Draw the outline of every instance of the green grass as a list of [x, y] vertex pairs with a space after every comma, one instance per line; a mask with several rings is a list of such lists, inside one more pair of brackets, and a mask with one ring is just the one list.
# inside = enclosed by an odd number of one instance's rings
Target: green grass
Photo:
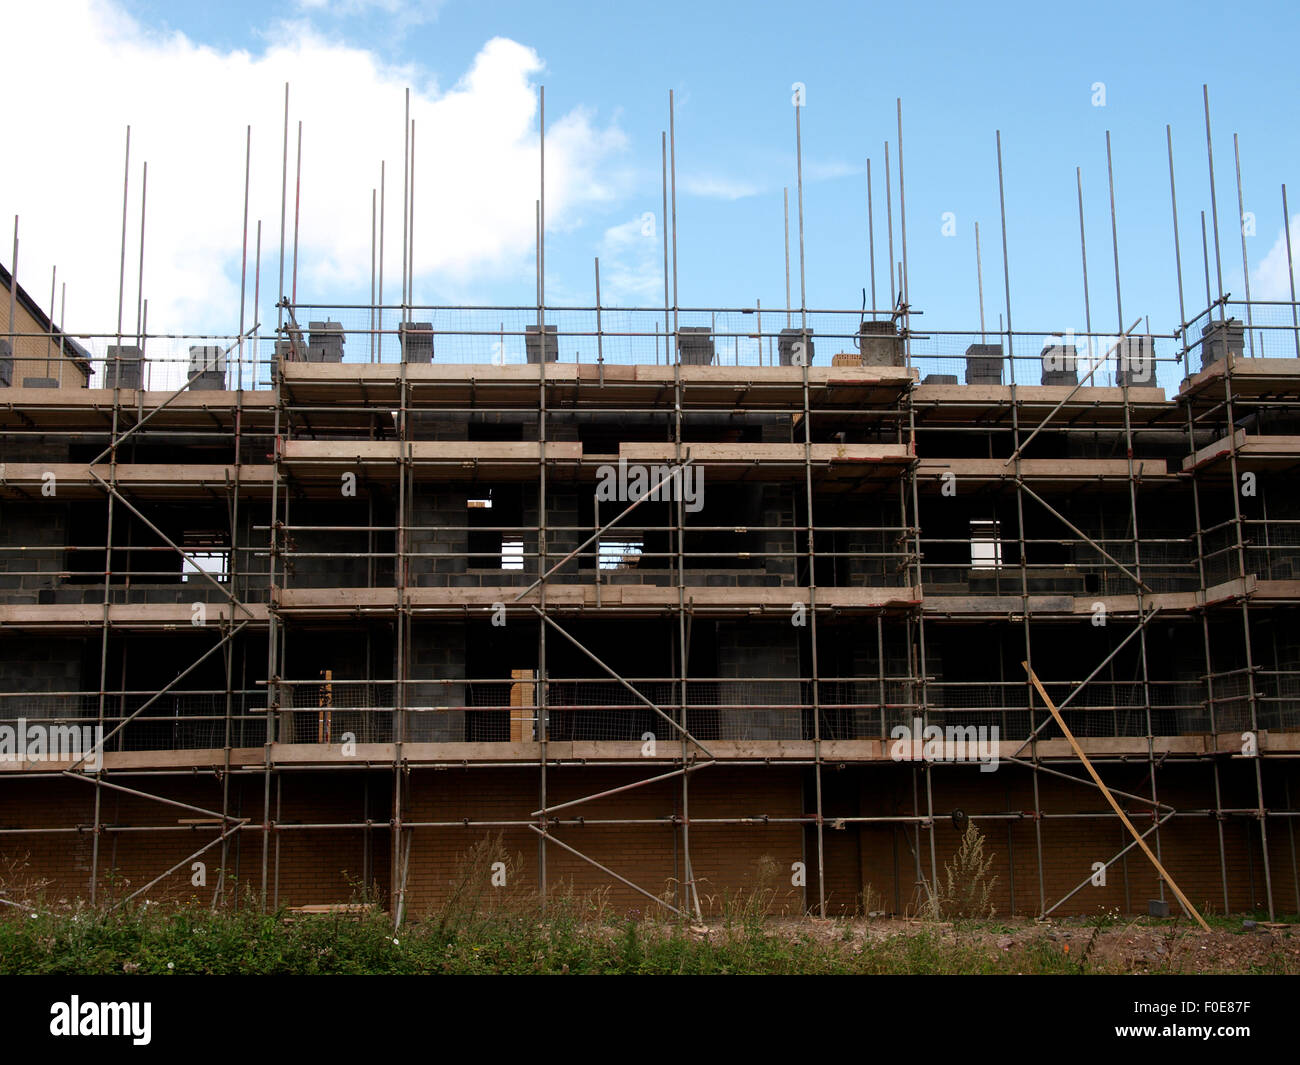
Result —
[[[944, 926], [920, 924], [902, 933], [865, 938], [861, 921], [768, 924], [751, 918], [733, 920], [702, 934], [676, 922], [585, 915], [572, 906], [553, 906], [549, 917], [492, 911], [454, 922], [438, 916], [408, 923], [395, 932], [387, 915], [297, 917], [246, 910], [214, 912], [202, 906], [173, 905], [93, 911], [85, 907], [31, 914], [8, 908], [0, 916], [0, 974], [532, 974], [838, 974], [1003, 973], [1060, 974], [1117, 971], [1087, 958], [1086, 937], [1069, 954], [1042, 929], [1023, 929], [1011, 949], [1001, 949], [969, 928], [957, 937]], [[1235, 972], [1294, 972], [1285, 955], [1244, 962]], [[1000, 926], [989, 921], [986, 931], [995, 935]]]
[[[130, 888], [110, 877], [106, 901], [93, 908], [83, 901], [49, 898], [44, 884], [9, 875], [0, 878], [0, 952], [0, 974], [918, 974], [1174, 972], [1300, 973], [1300, 943], [1289, 935], [1241, 935], [1241, 917], [1210, 916], [1215, 931], [1207, 938], [1178, 917], [1159, 921], [1101, 910], [1096, 915], [1040, 923], [975, 916], [947, 921], [882, 922], [859, 919], [771, 919], [766, 915], [782, 909], [772, 860], [759, 860], [745, 890], [707, 897], [705, 908], [719, 915], [704, 928], [678, 920], [654, 904], [617, 914], [603, 891], [581, 896], [561, 889], [548, 896], [545, 916], [539, 913], [538, 899], [525, 888], [493, 889], [491, 871], [504, 862], [510, 885], [522, 884], [521, 857], [507, 854], [498, 838], [487, 838], [461, 856], [440, 905], [430, 913], [413, 914], [394, 932], [391, 916], [375, 909], [356, 915], [293, 915], [287, 912], [261, 913], [253, 892], [228, 883], [223, 906], [212, 909], [197, 897], [162, 903], [112, 903]], [[366, 901], [368, 893], [354, 884], [354, 901]]]

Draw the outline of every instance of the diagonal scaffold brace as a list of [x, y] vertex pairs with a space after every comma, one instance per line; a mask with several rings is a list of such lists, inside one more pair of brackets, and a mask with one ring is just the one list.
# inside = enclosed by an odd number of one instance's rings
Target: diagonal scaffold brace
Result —
[[1038, 693], [1076, 755], [1079, 759], [1116, 814], [1162, 878], [1166, 882], [1185, 909], [1206, 932], [1210, 931], [1208, 924], [1184, 894], [1128, 818], [1089, 760], [1035, 673], [1027, 661], [1022, 663], [1034, 688]]

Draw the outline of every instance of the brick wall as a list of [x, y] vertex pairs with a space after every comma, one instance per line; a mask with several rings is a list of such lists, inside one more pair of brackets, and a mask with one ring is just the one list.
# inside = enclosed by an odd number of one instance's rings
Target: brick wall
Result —
[[[60, 356], [60, 339], [56, 336], [44, 334], [42, 327], [25, 307], [16, 302], [11, 378], [12, 387], [21, 387], [27, 378], [55, 379], [62, 388], [87, 388], [87, 372], [70, 358]], [[0, 286], [0, 338], [8, 343], [10, 327], [9, 316], [10, 292], [9, 286]], [[20, 276], [19, 283], [25, 290], [28, 283]]]
[[[904, 912], [918, 895], [914, 849], [919, 848], [922, 871], [930, 872], [930, 831], [914, 824], [834, 824], [837, 817], [925, 814], [926, 772], [933, 792], [935, 853], [940, 874], [960, 841], [950, 813], [962, 809], [984, 831], [998, 881], [993, 899], [999, 913], [1033, 914], [1040, 908], [1031, 776], [1016, 766], [985, 775], [965, 766], [916, 770], [916, 808], [911, 766], [825, 768], [823, 781], [826, 890], [829, 913], [852, 912], [865, 884], [870, 884], [891, 912]], [[811, 812], [810, 775], [799, 767], [716, 767], [693, 773], [690, 787], [691, 855], [702, 904], [717, 913], [727, 895], [754, 887], [762, 858], [775, 869], [776, 909], [800, 910], [804, 894], [791, 884], [793, 862], [807, 863], [809, 905], [817, 898], [816, 829], [768, 821]], [[271, 789], [279, 824], [268, 851], [270, 894], [286, 905], [348, 901], [365, 875], [382, 893], [388, 890], [392, 774], [380, 771], [282, 773]], [[673, 779], [574, 807], [562, 815], [653, 822], [646, 824], [564, 826], [553, 830], [555, 837], [653, 894], [675, 898], [685, 874], [680, 830], [670, 820], [682, 813], [680, 780]], [[85, 893], [90, 873], [94, 788], [85, 782], [58, 779], [0, 781], [0, 827], [72, 827], [71, 833], [0, 836], [0, 868], [24, 866], [26, 876], [49, 880], [54, 897]], [[170, 826], [169, 832], [105, 832], [101, 838], [101, 885], [135, 890], [215, 837], [212, 827], [185, 828], [178, 819], [199, 815], [105, 788], [102, 821], [115, 826]], [[403, 821], [526, 820], [539, 803], [536, 767], [512, 769], [412, 771], [405, 787]], [[1044, 898], [1049, 906], [1091, 876], [1093, 862], [1108, 860], [1127, 843], [1120, 824], [1110, 817], [1042, 820]], [[445, 898], [472, 846], [497, 830], [459, 826], [413, 829], [407, 887], [408, 912], [419, 917]], [[1159, 831], [1162, 860], [1193, 903], [1223, 911], [1217, 822], [1207, 816], [1179, 818]], [[1109, 869], [1105, 887], [1086, 886], [1056, 912], [1093, 913], [1102, 908], [1141, 913], [1158, 893], [1155, 872], [1136, 850]], [[1257, 823], [1233, 817], [1223, 824], [1230, 909], [1244, 911], [1264, 904], [1264, 876]], [[227, 848], [227, 874], [260, 890], [262, 776], [232, 777], [230, 811], [259, 823]], [[644, 909], [655, 904], [577, 856], [551, 844], [546, 859], [551, 889], [570, 884], [580, 894], [605, 887], [616, 910]], [[548, 772], [549, 802], [559, 803], [654, 775], [647, 770], [565, 767]], [[132, 778], [132, 785], [208, 809], [221, 810], [221, 784], [214, 779]], [[1181, 809], [1195, 809], [1208, 788], [1209, 766], [1172, 766], [1160, 771], [1160, 797]], [[1275, 903], [1279, 913], [1294, 908], [1296, 887], [1287, 831], [1271, 822], [1269, 848]], [[526, 827], [499, 829], [507, 853], [518, 858], [516, 888], [537, 889], [539, 837]], [[1047, 814], [1104, 810], [1101, 794], [1082, 786], [1041, 790]], [[1234, 762], [1223, 767], [1224, 802], [1244, 805], [1254, 801], [1251, 767]], [[148, 893], [156, 898], [196, 895], [188, 863]], [[1108, 783], [1144, 794], [1143, 767], [1108, 767]], [[367, 816], [380, 822], [374, 829], [298, 830], [293, 825], [360, 821]], [[209, 898], [220, 862], [220, 848], [207, 852]], [[755, 818], [748, 825], [708, 825], [706, 819]], [[1023, 819], [986, 819], [982, 815], [1024, 810]]]

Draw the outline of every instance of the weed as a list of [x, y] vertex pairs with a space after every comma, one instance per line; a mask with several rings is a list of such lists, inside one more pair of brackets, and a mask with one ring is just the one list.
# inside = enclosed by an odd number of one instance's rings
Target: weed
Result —
[[928, 899], [926, 914], [932, 920], [953, 922], [954, 932], [959, 932], [964, 921], [992, 917], [995, 911], [990, 899], [999, 877], [989, 875], [995, 860], [994, 854], [985, 855], [985, 838], [973, 821], [969, 821], [959, 846], [951, 861], [945, 863], [943, 876], [932, 886], [927, 885]]

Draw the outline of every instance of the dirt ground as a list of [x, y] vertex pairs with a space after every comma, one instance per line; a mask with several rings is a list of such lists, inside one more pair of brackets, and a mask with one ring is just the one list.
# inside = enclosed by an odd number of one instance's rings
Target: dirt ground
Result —
[[958, 925], [900, 918], [802, 920], [777, 922], [776, 926], [792, 936], [807, 935], [861, 949], [869, 943], [884, 943], [894, 938], [937, 934], [944, 947], [975, 949], [992, 957], [999, 953], [1014, 955], [1036, 950], [1050, 955], [1059, 952], [1061, 962], [1083, 963], [1091, 971], [1126, 973], [1234, 973], [1267, 972], [1300, 973], [1300, 925], [1258, 922], [1249, 930], [1240, 919], [1217, 918], [1208, 933], [1189, 920], [1156, 920], [1140, 917], [1129, 919], [1121, 918], [1098, 927], [1096, 922], [1082, 919], [1001, 918]]

